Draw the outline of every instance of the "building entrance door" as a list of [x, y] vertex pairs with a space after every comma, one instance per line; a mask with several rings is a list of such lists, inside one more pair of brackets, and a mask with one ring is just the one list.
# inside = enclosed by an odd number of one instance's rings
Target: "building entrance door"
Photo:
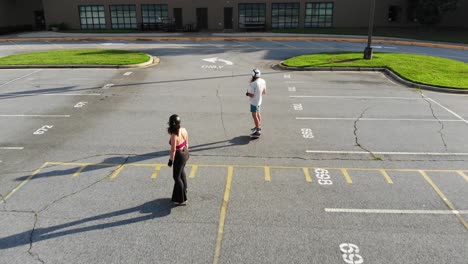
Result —
[[183, 21], [182, 12], [182, 8], [174, 8], [174, 19], [175, 25], [177, 29], [182, 29], [183, 27]]
[[35, 23], [35, 29], [38, 30], [45, 30], [46, 28], [44, 13], [43, 9], [38, 11], [34, 11]]
[[206, 8], [196, 8], [197, 26], [198, 29], [208, 29], [208, 9]]
[[227, 29], [232, 29], [233, 27], [233, 8], [231, 7], [225, 7], [224, 10], [224, 28]]

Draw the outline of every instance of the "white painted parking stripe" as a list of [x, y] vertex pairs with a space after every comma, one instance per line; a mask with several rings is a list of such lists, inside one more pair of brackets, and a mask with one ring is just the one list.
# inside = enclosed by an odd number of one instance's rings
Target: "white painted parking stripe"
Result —
[[113, 86], [115, 85], [110, 83], [105, 85], [101, 88], [104, 89], [108, 89]]
[[317, 96], [297, 95], [291, 95], [290, 98], [333, 98], [352, 99], [385, 99], [404, 100], [423, 100], [423, 98], [419, 98], [401, 97], [382, 97], [362, 96]]
[[[446, 119], [439, 120], [433, 119], [404, 119], [378, 118], [359, 118], [359, 121], [409, 121], [430, 122], [463, 122], [462, 120]], [[309, 117], [296, 117], [296, 120], [347, 120], [354, 121], [358, 119], [356, 118], [329, 118]]]
[[42, 69], [40, 69], [22, 76], [10, 81], [5, 83], [1, 85], [0, 86], [0, 87], [4, 86], [13, 82], [21, 79], [31, 75], [40, 71], [42, 71]]
[[279, 44], [280, 45], [285, 46], [292, 49], [298, 49], [297, 47], [290, 45], [286, 43], [284, 43], [280, 41], [269, 40], [270, 42]]
[[[468, 153], [448, 153], [426, 152], [373, 152], [375, 151], [371, 152], [374, 154], [387, 155], [420, 155], [439, 156], [468, 156]], [[369, 152], [365, 151], [335, 151], [313, 150], [306, 150], [306, 153], [327, 154], [369, 154]]]
[[324, 208], [325, 212], [338, 213], [352, 213], [375, 214], [436, 214], [451, 215], [455, 215], [468, 214], [468, 210], [409, 210], [387, 209], [363, 209], [341, 208]]
[[438, 105], [453, 115], [458, 118], [465, 123], [468, 124], [468, 121], [464, 119], [453, 111], [444, 106], [432, 99], [428, 97], [425, 97], [429, 100], [434, 103]]
[[30, 96], [37, 95], [54, 96], [100, 96], [101, 94], [94, 93], [84, 94], [73, 94], [55, 93], [24, 93], [18, 94], [8, 93], [6, 94], [0, 94], [0, 98], [4, 97], [8, 98], [8, 96], [14, 97], [15, 96]]
[[70, 117], [70, 115], [10, 115], [0, 114], [0, 117]]
[[134, 72], [127, 72], [122, 75], [128, 76], [132, 74]]
[[1, 150], [20, 150], [24, 149], [24, 147], [0, 147]]
[[69, 94], [53, 93], [48, 93], [46, 94], [34, 94], [37, 95], [42, 95], [59, 96], [99, 96], [102, 95], [97, 93], [81, 94]]

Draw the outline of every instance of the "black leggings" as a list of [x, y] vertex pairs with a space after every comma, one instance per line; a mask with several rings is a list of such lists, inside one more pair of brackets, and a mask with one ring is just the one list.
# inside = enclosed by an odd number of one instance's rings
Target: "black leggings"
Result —
[[185, 148], [176, 151], [173, 165], [173, 169], [174, 187], [172, 197], [172, 201], [178, 203], [184, 203], [187, 199], [187, 183], [185, 171], [184, 171], [186, 163], [189, 158], [188, 148], [184, 147]]

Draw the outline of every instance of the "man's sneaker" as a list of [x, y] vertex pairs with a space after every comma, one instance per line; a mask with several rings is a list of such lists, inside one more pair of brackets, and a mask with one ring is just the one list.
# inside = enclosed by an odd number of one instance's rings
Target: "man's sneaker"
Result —
[[256, 131], [258, 129], [255, 127], [253, 128], [251, 128], [252, 133]]

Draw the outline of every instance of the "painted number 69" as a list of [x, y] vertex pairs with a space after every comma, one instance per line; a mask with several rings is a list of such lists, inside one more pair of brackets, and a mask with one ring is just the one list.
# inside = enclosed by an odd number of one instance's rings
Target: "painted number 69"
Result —
[[50, 129], [53, 128], [53, 125], [46, 125], [42, 127], [37, 130], [32, 134], [36, 135], [41, 135], [43, 134]]
[[310, 128], [302, 128], [301, 130], [303, 138], [307, 138], [309, 139], [314, 138], [312, 131]]
[[344, 261], [349, 264], [360, 264], [364, 262], [362, 257], [359, 253], [359, 248], [357, 245], [349, 243], [344, 243], [339, 245], [340, 249], [344, 254], [342, 256]]

